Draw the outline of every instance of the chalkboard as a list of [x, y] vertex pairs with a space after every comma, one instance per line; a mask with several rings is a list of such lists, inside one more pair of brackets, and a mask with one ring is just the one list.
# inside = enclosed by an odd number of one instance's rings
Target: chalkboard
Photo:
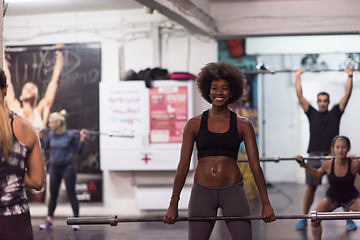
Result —
[[[50, 112], [59, 111], [64, 109], [68, 112], [67, 125], [67, 129], [80, 129], [84, 128], [99, 132], [99, 84], [101, 76], [101, 47], [100, 43], [74, 43], [72, 44], [65, 44], [63, 50], [63, 65], [55, 100]], [[23, 85], [27, 82], [34, 82], [38, 87], [40, 100], [44, 95], [48, 84], [50, 82], [56, 58], [54, 45], [32, 45], [30, 46], [7, 46], [5, 50], [5, 55], [9, 63], [9, 68], [16, 98], [19, 99]], [[78, 172], [83, 173], [91, 173], [100, 172], [99, 145], [99, 135], [90, 135], [86, 138], [84, 149], [81, 155], [74, 155], [77, 166]]]

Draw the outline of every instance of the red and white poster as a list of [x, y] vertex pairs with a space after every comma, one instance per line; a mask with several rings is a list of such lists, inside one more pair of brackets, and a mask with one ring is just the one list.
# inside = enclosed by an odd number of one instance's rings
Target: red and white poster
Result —
[[188, 90], [186, 86], [170, 86], [168, 87], [157, 87], [151, 88], [149, 96], [150, 100], [150, 143], [181, 143], [182, 139], [182, 133], [186, 123], [188, 119]]

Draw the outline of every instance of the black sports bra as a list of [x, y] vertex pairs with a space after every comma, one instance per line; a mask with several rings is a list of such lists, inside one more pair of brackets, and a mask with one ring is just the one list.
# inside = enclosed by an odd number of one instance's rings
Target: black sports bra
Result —
[[236, 159], [237, 161], [239, 148], [241, 142], [238, 134], [237, 125], [237, 117], [236, 112], [230, 111], [230, 125], [228, 131], [224, 133], [216, 133], [208, 131], [208, 116], [209, 110], [203, 112], [199, 131], [195, 139], [198, 152], [198, 159], [209, 156], [225, 156]]

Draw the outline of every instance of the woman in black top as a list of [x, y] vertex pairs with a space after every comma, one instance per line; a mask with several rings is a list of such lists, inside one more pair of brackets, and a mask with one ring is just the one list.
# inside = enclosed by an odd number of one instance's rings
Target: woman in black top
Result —
[[5, 240], [33, 240], [33, 234], [31, 222], [29, 205], [25, 190], [25, 186], [38, 190], [42, 188], [44, 177], [44, 167], [40, 147], [39, 139], [31, 123], [10, 111], [5, 107], [4, 98], [7, 94], [7, 90], [8, 86], [4, 72], [0, 68], [0, 200], [0, 239]]
[[[203, 98], [212, 104], [209, 110], [189, 120], [184, 129], [180, 158], [174, 182], [172, 195], [169, 207], [164, 217], [164, 223], [174, 224], [178, 215], [178, 201], [188, 173], [194, 144], [196, 142], [198, 153], [198, 162], [195, 173], [193, 186], [189, 203], [189, 217], [215, 217], [220, 207], [224, 216], [239, 216], [250, 215], [250, 210], [243, 183], [243, 176], [237, 164], [237, 155], [240, 143], [244, 141], [246, 148], [250, 166], [259, 191], [262, 204], [262, 215], [265, 222], [270, 222], [275, 220], [274, 212], [268, 197], [263, 173], [259, 163], [259, 155], [253, 126], [248, 119], [237, 115], [228, 108], [228, 104], [235, 102], [243, 94], [244, 79], [241, 71], [236, 67], [228, 63], [208, 63], [201, 71], [197, 79], [197, 84]], [[209, 239], [215, 222], [211, 221], [189, 222], [189, 240], [195, 240]], [[250, 221], [225, 221], [233, 239], [252, 239]]]
[[[358, 159], [351, 159], [346, 157], [351, 147], [350, 140], [344, 136], [336, 136], [333, 140], [331, 146], [332, 154], [336, 157], [333, 159], [324, 161], [319, 169], [316, 169], [306, 164], [303, 160], [301, 156], [296, 156], [296, 158], [299, 162], [301, 166], [305, 168], [307, 172], [314, 176], [319, 178], [328, 174], [329, 186], [325, 196], [318, 205], [315, 210], [321, 212], [330, 212], [339, 207], [348, 208], [353, 211], [360, 211], [360, 202], [359, 193], [354, 184], [356, 173], [360, 173], [360, 164]], [[321, 235], [322, 231], [320, 221], [312, 222], [312, 232], [315, 239], [321, 239]]]

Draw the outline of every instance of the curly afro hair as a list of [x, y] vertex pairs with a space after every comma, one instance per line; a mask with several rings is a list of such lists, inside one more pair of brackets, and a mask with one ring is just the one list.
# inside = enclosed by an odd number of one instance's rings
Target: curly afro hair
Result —
[[197, 80], [197, 86], [202, 96], [207, 102], [212, 103], [212, 102], [209, 96], [210, 92], [211, 84], [213, 80], [223, 79], [229, 82], [231, 94], [228, 104], [234, 103], [236, 101], [242, 96], [244, 88], [245, 83], [243, 74], [240, 69], [233, 65], [229, 63], [223, 62], [217, 63], [219, 62], [213, 62], [209, 63], [203, 67], [198, 75]]

